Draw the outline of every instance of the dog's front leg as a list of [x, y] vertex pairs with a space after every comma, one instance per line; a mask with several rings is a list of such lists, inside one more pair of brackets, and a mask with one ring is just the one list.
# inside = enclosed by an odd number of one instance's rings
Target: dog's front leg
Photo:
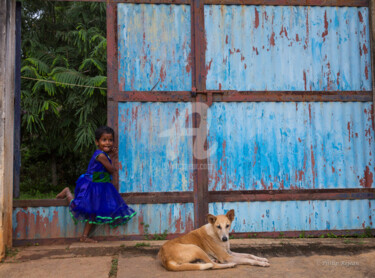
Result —
[[229, 250], [229, 254], [233, 255], [234, 256], [242, 257], [251, 259], [264, 262], [269, 262], [268, 259], [255, 256], [251, 254], [243, 253], [238, 253], [230, 251]]
[[[260, 266], [267, 267], [271, 265], [268, 262], [255, 260], [256, 259], [252, 259], [245, 257], [235, 255], [232, 251], [232, 254], [228, 256], [227, 260], [228, 262], [232, 262], [238, 264], [248, 264], [256, 266]], [[238, 252], [237, 254], [239, 254]]]

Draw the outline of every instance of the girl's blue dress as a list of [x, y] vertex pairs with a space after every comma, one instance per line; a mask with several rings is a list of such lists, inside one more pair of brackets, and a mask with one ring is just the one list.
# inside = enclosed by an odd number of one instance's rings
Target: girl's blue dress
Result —
[[113, 227], [126, 223], [137, 213], [127, 205], [111, 182], [111, 175], [100, 162], [96, 160], [99, 154], [104, 153], [112, 165], [112, 162], [107, 154], [100, 150], [96, 150], [91, 159], [86, 173], [80, 176], [76, 183], [75, 193], [75, 197], [71, 202], [69, 206], [71, 214], [74, 220], [85, 222], [89, 222], [91, 224], [109, 224]]

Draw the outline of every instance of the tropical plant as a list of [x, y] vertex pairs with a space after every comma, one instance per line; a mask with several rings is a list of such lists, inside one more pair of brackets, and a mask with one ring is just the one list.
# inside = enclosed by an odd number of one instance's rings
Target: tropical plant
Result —
[[[22, 117], [22, 151], [30, 154], [27, 161], [22, 156], [21, 189], [23, 180], [27, 180], [31, 173], [26, 172], [34, 162], [46, 159], [46, 165], [51, 165], [51, 171], [42, 171], [38, 174], [50, 177], [50, 183], [57, 186], [59, 178], [70, 184], [77, 178], [76, 165], [86, 165], [88, 156], [93, 148], [94, 132], [97, 127], [106, 123], [106, 27], [106, 14], [105, 3], [69, 2], [51, 2], [42, 0], [22, 1], [22, 67], [21, 71], [22, 81], [21, 85]], [[72, 169], [58, 168], [60, 164]], [[66, 177], [66, 173], [71, 173], [71, 178]]]

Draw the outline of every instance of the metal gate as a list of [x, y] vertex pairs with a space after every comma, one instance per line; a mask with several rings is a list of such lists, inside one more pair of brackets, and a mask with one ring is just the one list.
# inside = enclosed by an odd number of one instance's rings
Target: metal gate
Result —
[[108, 14], [110, 89], [108, 118], [118, 131], [119, 157], [120, 168], [118, 180], [120, 191], [128, 202], [137, 203], [140, 219], [131, 223], [143, 231], [140, 221], [149, 225], [150, 233], [182, 233], [204, 224], [206, 212], [222, 213], [234, 207], [237, 216], [233, 231], [246, 233], [281, 232], [295, 234], [305, 230], [315, 233], [373, 228], [374, 205], [373, 174], [374, 170], [371, 53], [368, 1], [326, 1], [309, 6], [292, 6], [282, 1], [272, 1], [276, 6], [257, 6], [255, 1], [213, 1], [168, 1], [145, 3], [122, 3], [109, 5]]
[[[119, 172], [115, 182], [124, 198], [139, 214], [124, 227], [100, 230], [100, 235], [134, 238], [166, 231], [171, 236], [185, 233], [204, 224], [206, 213], [221, 214], [233, 208], [236, 214], [233, 231], [243, 236], [297, 236], [301, 233], [317, 235], [328, 233], [340, 234], [361, 232], [365, 228], [375, 229], [372, 220], [375, 216], [373, 86], [369, 0], [298, 1], [294, 0], [148, 0], [116, 1], [107, 2], [108, 96], [108, 122], [115, 128], [119, 150]], [[15, 240], [77, 236], [83, 227], [74, 227], [66, 207], [56, 206], [14, 210]]]

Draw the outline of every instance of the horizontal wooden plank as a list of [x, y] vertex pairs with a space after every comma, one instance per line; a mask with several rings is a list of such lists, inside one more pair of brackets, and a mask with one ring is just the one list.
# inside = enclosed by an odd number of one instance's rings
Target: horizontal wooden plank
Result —
[[172, 203], [193, 203], [194, 201], [193, 196], [193, 192], [157, 192], [153, 193], [121, 193], [121, 195], [127, 204], [151, 204]]
[[262, 5], [285, 6], [336, 6], [340, 7], [341, 6], [364, 7], [369, 7], [369, 0], [207, 0], [203, 2], [206, 4], [219, 5], [217, 4], [224, 5]]
[[[203, 4], [218, 5], [263, 5], [286, 6], [336, 6], [369, 7], [369, 0], [206, 0]], [[95, 2], [118, 3], [125, 3], [148, 4], [185, 4], [189, 5], [191, 2], [191, 0], [51, 0], [58, 2]]]
[[[372, 91], [286, 91], [205, 91], [196, 93], [207, 95], [208, 102], [291, 102], [367, 102], [372, 101]], [[195, 102], [195, 92], [185, 91], [133, 91], [131, 92], [118, 92], [111, 100], [122, 102]]]
[[120, 102], [191, 102], [195, 101], [195, 97], [191, 91], [134, 91], [130, 92], [126, 91], [120, 91], [114, 96], [113, 100]]
[[125, 3], [144, 4], [184, 4], [188, 5], [192, 2], [189, 0], [52, 0], [50, 1], [61, 2], [96, 2], [115, 3]]
[[[271, 232], [260, 232], [238, 233], [234, 232], [230, 235], [236, 238], [303, 238], [327, 236], [329, 234], [330, 237], [339, 236], [353, 237], [359, 236], [364, 234], [364, 229], [354, 229], [352, 230], [330, 230], [308, 231], [293, 231]], [[13, 247], [36, 245], [53, 245], [70, 244], [79, 241], [79, 238], [47, 238], [43, 239], [31, 239], [13, 240]], [[142, 240], [146, 239], [144, 235], [123, 235], [119, 236], [95, 236], [92, 238], [101, 241], [113, 241]], [[167, 240], [175, 238], [180, 236], [184, 234], [171, 234], [173, 233], [167, 235]], [[370, 232], [375, 236], [375, 229], [371, 229]], [[236, 247], [239, 249], [248, 248], [247, 246], [242, 247]], [[363, 249], [363, 246], [357, 244], [359, 248]], [[284, 243], [283, 248], [285, 248], [288, 243]], [[307, 243], [306, 247], [311, 248]], [[273, 250], [276, 245], [272, 245]], [[116, 248], [113, 245], [111, 248], [112, 249]]]
[[[238, 191], [210, 191], [208, 194], [209, 202], [238, 202], [261, 201], [282, 201], [305, 200], [343, 200], [366, 199], [375, 199], [375, 188], [367, 188], [363, 189], [317, 189], [311, 190], [307, 189], [295, 190], [260, 190]], [[121, 195], [127, 204], [150, 204], [173, 203], [194, 203], [193, 192], [155, 192], [151, 193], [121, 193]], [[19, 207], [23, 208], [32, 207], [68, 206], [68, 200], [48, 199], [42, 199], [40, 200], [13, 200], [13, 207]]]
[[260, 190], [238, 191], [213, 191], [209, 192], [209, 202], [243, 202], [266, 201], [284, 201], [307, 200], [344, 200], [367, 199], [375, 199], [375, 188], [368, 188], [364, 189], [317, 189], [311, 190], [307, 189], [295, 190]]
[[[233, 102], [367, 102], [372, 101], [372, 91], [259, 91], [247, 92], [243, 91], [233, 92], [227, 92], [219, 93], [216, 91], [212, 95], [212, 101]], [[209, 95], [211, 91], [207, 91]]]
[[[121, 195], [127, 204], [150, 204], [173, 203], [193, 203], [193, 192], [154, 192], [150, 193], [121, 193]], [[40, 207], [63, 206], [68, 206], [69, 204], [67, 200], [53, 199], [46, 199], [24, 200], [18, 200], [14, 199], [13, 202], [13, 207], [20, 207], [24, 208], [29, 207]]]

